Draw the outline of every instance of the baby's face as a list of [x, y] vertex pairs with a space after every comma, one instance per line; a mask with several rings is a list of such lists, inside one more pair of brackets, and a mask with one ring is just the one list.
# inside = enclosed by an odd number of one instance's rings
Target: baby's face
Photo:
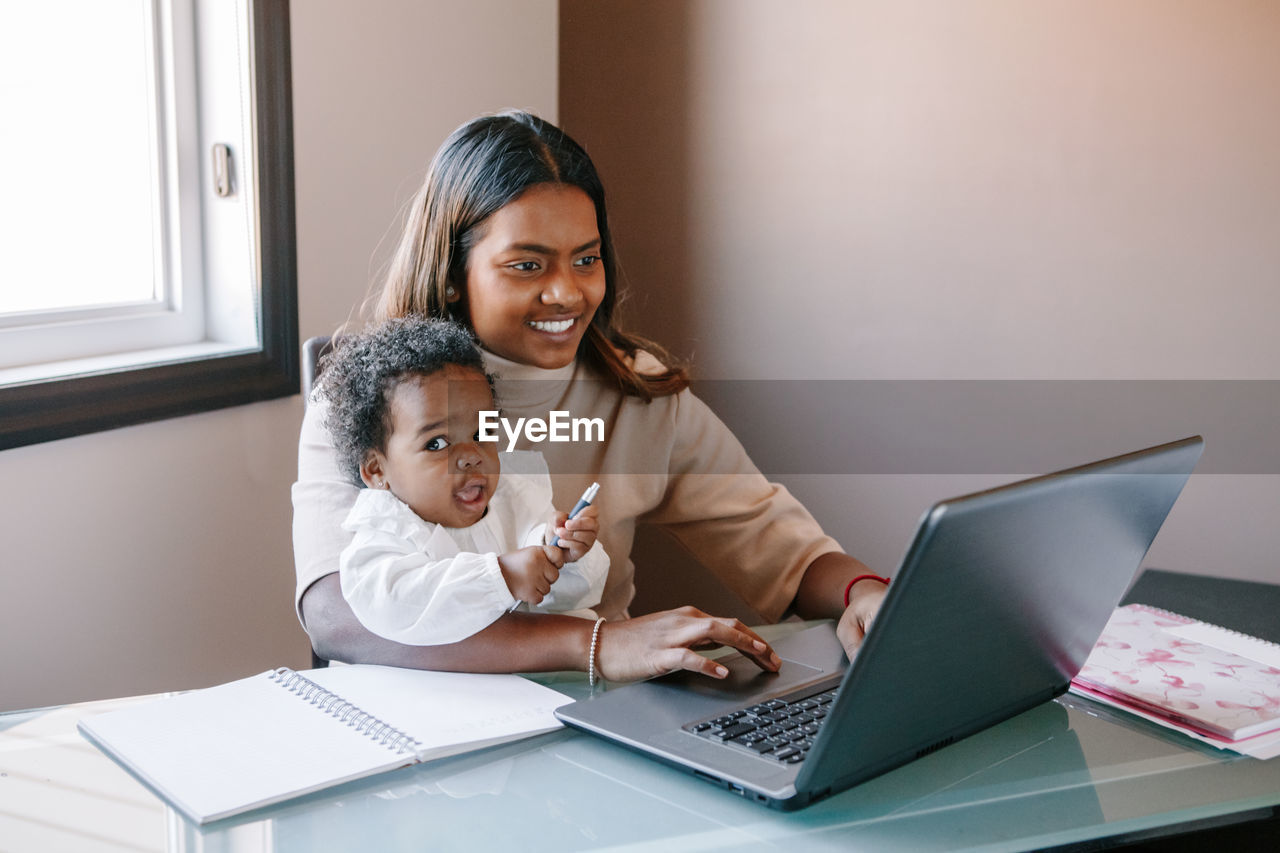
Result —
[[500, 471], [497, 443], [477, 441], [479, 411], [497, 409], [486, 379], [474, 369], [450, 366], [432, 375], [408, 377], [392, 390], [388, 405], [392, 428], [383, 457], [382, 473], [390, 490], [422, 519], [450, 527], [469, 527], [482, 517], [497, 486]]

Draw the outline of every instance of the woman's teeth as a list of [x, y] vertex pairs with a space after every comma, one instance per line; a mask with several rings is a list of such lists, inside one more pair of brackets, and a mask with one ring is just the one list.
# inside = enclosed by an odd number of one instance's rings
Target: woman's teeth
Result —
[[574, 323], [573, 318], [559, 321], [529, 321], [529, 325], [537, 330], [547, 332], [556, 333], [568, 330]]

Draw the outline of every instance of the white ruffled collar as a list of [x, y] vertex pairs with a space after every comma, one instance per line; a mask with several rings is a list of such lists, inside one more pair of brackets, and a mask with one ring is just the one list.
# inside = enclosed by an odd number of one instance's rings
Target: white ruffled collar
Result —
[[[441, 524], [427, 521], [418, 516], [409, 506], [388, 490], [365, 488], [360, 491], [355, 503], [343, 523], [343, 527], [351, 531], [362, 528], [380, 531], [414, 542], [417, 547], [439, 559], [447, 559], [460, 553], [459, 545], [450, 531], [464, 530], [473, 539], [478, 534], [498, 535], [491, 528], [494, 523], [494, 512], [489, 512], [474, 524], [466, 528], [449, 528]], [[490, 500], [490, 506], [497, 500], [503, 500], [510, 489], [507, 477], [500, 477], [495, 493]]]
[[423, 520], [406, 504], [388, 490], [367, 488], [361, 490], [354, 505], [344, 521], [343, 527], [351, 532], [361, 528], [385, 533], [413, 542], [417, 547], [442, 559], [449, 558], [459, 553], [459, 549], [443, 525]]

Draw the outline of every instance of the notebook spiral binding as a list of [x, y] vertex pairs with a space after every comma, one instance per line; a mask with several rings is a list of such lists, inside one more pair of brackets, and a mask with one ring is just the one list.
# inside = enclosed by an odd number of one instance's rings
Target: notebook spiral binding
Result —
[[[1134, 604], [1129, 606], [1131, 607], [1180, 624], [1191, 624], [1196, 621], [1190, 618], [1159, 607], [1143, 604]], [[1219, 630], [1227, 630], [1225, 629], [1219, 628]]]
[[322, 687], [299, 673], [286, 667], [281, 667], [270, 673], [269, 679], [279, 684], [287, 690], [347, 726], [398, 753], [413, 753], [422, 748], [421, 742], [345, 700], [339, 695]]

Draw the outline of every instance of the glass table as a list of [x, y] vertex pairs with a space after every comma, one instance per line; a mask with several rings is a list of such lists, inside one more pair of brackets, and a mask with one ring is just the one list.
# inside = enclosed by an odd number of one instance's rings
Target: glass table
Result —
[[[1280, 760], [1265, 762], [1216, 749], [1084, 700], [1067, 695], [797, 813], [774, 812], [586, 734], [564, 730], [363, 780], [203, 828], [188, 823], [75, 732], [78, 718], [122, 707], [151, 698], [118, 699], [0, 715], [0, 849], [9, 853], [60, 851], [224, 851], [228, 853], [435, 850], [778, 850], [1019, 850], [1077, 846], [1089, 848], [1243, 823], [1274, 834], [1280, 807]], [[585, 675], [561, 672], [536, 678], [576, 699], [587, 694]], [[774, 638], [800, 626], [794, 622], [763, 629]]]

